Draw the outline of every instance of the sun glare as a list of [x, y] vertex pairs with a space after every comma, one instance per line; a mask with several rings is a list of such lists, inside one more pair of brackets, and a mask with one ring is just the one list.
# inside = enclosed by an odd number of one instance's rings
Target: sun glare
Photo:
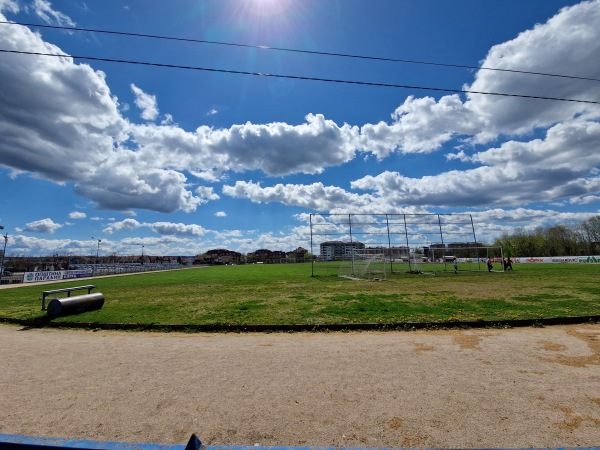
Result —
[[264, 17], [273, 16], [282, 16], [289, 5], [289, 0], [247, 0], [247, 9], [248, 13], [258, 16]]
[[262, 44], [275, 42], [275, 40], [280, 39], [293, 33], [298, 29], [299, 12], [298, 9], [299, 4], [297, 0], [238, 0], [233, 2], [234, 8], [228, 12], [234, 20], [239, 24], [243, 24], [245, 30], [249, 37], [254, 41]]

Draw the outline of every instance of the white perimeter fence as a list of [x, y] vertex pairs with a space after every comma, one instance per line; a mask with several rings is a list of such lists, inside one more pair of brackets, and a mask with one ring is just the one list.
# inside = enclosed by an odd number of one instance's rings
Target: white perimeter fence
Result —
[[9, 275], [3, 275], [0, 280], [1, 284], [9, 284], [59, 281], [72, 280], [96, 276], [115, 275], [153, 271], [182, 269], [184, 265], [177, 263], [125, 263], [121, 264], [84, 264], [72, 265], [77, 268], [73, 270], [47, 271], [12, 273]]

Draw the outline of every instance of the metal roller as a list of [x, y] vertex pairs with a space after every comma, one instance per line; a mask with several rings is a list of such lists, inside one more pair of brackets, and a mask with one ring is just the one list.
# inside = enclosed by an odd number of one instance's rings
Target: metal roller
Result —
[[50, 301], [47, 308], [47, 313], [49, 316], [56, 317], [100, 309], [104, 303], [104, 297], [102, 293], [93, 293], [63, 298], [55, 298]]

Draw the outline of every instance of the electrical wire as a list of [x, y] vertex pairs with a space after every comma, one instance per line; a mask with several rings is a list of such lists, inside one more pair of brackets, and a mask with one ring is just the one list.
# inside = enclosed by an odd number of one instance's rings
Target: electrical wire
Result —
[[0, 24], [15, 25], [52, 29], [109, 34], [124, 36], [177, 41], [181, 42], [196, 43], [268, 50], [338, 57], [390, 62], [424, 65], [428, 65], [441, 67], [493, 71], [563, 78], [580, 80], [600, 82], [600, 79], [580, 76], [529, 71], [513, 69], [506, 69], [481, 66], [474, 66], [426, 61], [412, 60], [339, 53], [266, 46], [224, 42], [206, 40], [137, 33], [96, 29], [27, 23], [25, 22], [18, 22], [0, 21]]
[[0, 49], [0, 53], [6, 53], [41, 56], [67, 58], [115, 63], [119, 63], [157, 67], [223, 73], [288, 79], [292, 79], [359, 85], [433, 91], [472, 94], [491, 95], [496, 96], [546, 100], [592, 104], [600, 104], [600, 101], [596, 101], [575, 99], [519, 94], [478, 91], [458, 89], [395, 84], [323, 78], [315, 77], [309, 77], [294, 75], [288, 75], [232, 70], [200, 67], [138, 61], [85, 56], [79, 55], [57, 54]]

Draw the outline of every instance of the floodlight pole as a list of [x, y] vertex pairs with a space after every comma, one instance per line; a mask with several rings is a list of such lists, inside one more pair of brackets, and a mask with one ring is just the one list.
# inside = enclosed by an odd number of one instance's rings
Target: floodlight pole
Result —
[[[1, 260], [0, 265], [0, 278], [4, 273], [4, 265], [5, 255], [8, 238], [8, 234], [7, 233], [3, 235], [4, 239], [4, 246]], [[0, 225], [0, 230], [5, 229], [3, 228], [5, 227]]]
[[97, 240], [97, 249], [96, 260], [96, 264], [99, 264], [99, 250], [100, 244], [102, 240], [94, 237], [92, 237], [93, 240]]
[[142, 247], [141, 256], [141, 265], [145, 264], [144, 263], [144, 245], [142, 244], [137, 244]]
[[313, 214], [309, 214], [310, 232], [310, 243], [311, 263], [311, 276], [314, 277], [314, 262], [313, 239], [313, 233], [312, 218]]

